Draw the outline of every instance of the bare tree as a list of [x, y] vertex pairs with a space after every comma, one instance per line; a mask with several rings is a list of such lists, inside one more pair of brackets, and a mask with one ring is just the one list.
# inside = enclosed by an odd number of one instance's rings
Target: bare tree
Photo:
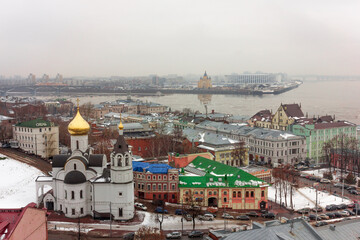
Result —
[[232, 152], [231, 151], [232, 162], [232, 166], [244, 166], [244, 164], [246, 160], [246, 151], [245, 142], [241, 141], [239, 142], [234, 144], [234, 148]]
[[184, 204], [186, 204], [188, 213], [192, 216], [193, 228], [194, 231], [195, 229], [195, 221], [197, 217], [201, 214], [201, 208], [205, 205], [205, 201], [203, 197], [200, 197], [196, 196], [195, 191], [197, 191], [193, 189], [189, 189], [189, 190], [185, 192], [185, 200]]
[[155, 228], [144, 226], [137, 231], [134, 237], [134, 240], [144, 240], [142, 239], [151, 240], [161, 240], [165, 239], [165, 238], [164, 234], [160, 231], [159, 231]]
[[94, 109], [94, 105], [89, 102], [86, 103], [80, 106], [80, 111], [82, 115], [86, 121], [90, 121], [89, 120], [92, 115], [93, 109]]

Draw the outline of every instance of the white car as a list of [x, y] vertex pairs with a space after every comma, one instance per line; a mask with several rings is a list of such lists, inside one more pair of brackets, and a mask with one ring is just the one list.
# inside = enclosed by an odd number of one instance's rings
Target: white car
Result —
[[222, 218], [229, 219], [234, 219], [234, 216], [231, 215], [227, 213], [224, 213], [222, 216]]
[[134, 204], [136, 208], [141, 210], [146, 211], [147, 209], [147, 207], [141, 203], [137, 203], [137, 202]]
[[345, 211], [342, 211], [338, 213], [340, 214], [340, 215], [345, 217], [350, 216], [349, 212]]
[[324, 179], [324, 178], [320, 180], [320, 183], [330, 183], [332, 182], [328, 179]]
[[182, 235], [181, 234], [180, 232], [173, 232], [166, 235], [167, 240], [168, 239], [180, 239]]

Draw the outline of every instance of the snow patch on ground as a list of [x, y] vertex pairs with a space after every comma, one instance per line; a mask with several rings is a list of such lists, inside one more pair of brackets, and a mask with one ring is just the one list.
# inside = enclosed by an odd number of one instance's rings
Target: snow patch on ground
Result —
[[35, 179], [39, 176], [44, 174], [39, 170], [33, 167], [0, 154], [0, 157], [4, 157], [8, 158], [4, 160], [0, 160], [0, 208], [18, 208], [26, 206], [30, 202], [36, 202], [36, 194]]

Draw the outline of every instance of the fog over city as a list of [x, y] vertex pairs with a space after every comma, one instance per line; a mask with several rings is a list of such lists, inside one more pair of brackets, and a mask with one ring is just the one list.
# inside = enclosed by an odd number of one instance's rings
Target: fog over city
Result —
[[17, 74], [25, 76], [31, 73], [41, 76], [44, 72], [53, 76], [60, 72], [65, 76], [108, 76], [119, 75], [123, 76], [157, 74], [176, 74], [199, 73], [207, 70], [214, 74], [227, 74], [246, 71], [283, 72], [295, 74], [360, 75], [360, 26], [360, 1], [331, 1], [327, 0], [307, 1], [266, 0], [260, 1], [228, 1], [194, 0], [171, 1], [167, 0], [117, 1], [113, 0], [101, 1], [86, 0], [80, 1], [13, 0], [0, 2], [0, 74], [9, 76]]

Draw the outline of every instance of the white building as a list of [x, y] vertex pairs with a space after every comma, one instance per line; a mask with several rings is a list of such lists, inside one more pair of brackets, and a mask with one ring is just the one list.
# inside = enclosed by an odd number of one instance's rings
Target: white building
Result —
[[[121, 121], [119, 125], [119, 136], [111, 156], [111, 161], [108, 167], [106, 156], [102, 154], [92, 154], [92, 150], [88, 145], [88, 132], [90, 128], [89, 124], [83, 119], [78, 110], [77, 114], [68, 127], [71, 137], [71, 153], [67, 155], [60, 155], [54, 156], [52, 164], [52, 176], [48, 177], [44, 176], [39, 176], [36, 180], [36, 186], [38, 197], [37, 201], [38, 205], [43, 201], [45, 207], [58, 211], [62, 211], [66, 217], [75, 218], [90, 215], [96, 218], [109, 218], [117, 220], [128, 220], [133, 218], [134, 214], [134, 192], [132, 164], [132, 156], [130, 152], [123, 136], [123, 126]], [[47, 184], [51, 187], [52, 191], [44, 194]]]
[[29, 121], [20, 123], [13, 126], [13, 139], [18, 141], [19, 147], [26, 152], [40, 156], [44, 158], [48, 158], [53, 156], [59, 154], [59, 128], [53, 123], [45, 120], [39, 119]]

